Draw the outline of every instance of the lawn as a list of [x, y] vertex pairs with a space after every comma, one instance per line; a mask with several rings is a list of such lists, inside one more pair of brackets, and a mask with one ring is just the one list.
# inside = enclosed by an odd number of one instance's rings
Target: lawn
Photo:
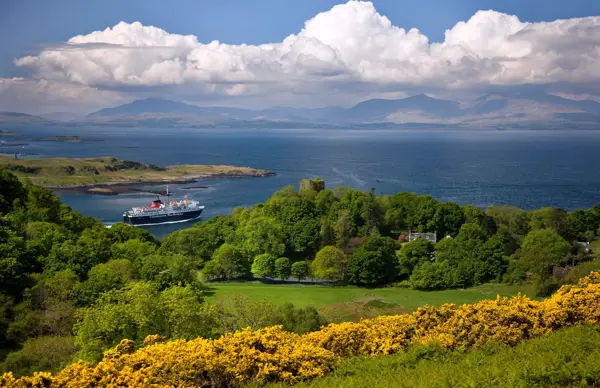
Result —
[[210, 284], [210, 296], [206, 299], [213, 301], [236, 294], [242, 294], [254, 299], [261, 299], [278, 305], [289, 301], [298, 307], [314, 306], [329, 320], [333, 322], [352, 320], [384, 314], [399, 314], [409, 312], [423, 305], [440, 305], [446, 303], [462, 304], [476, 302], [483, 299], [494, 299], [496, 295], [507, 296], [516, 295], [520, 292], [526, 295], [533, 295], [531, 286], [513, 286], [505, 284], [487, 284], [463, 290], [455, 290], [433, 291], [428, 292], [409, 289], [388, 287], [386, 288], [368, 289], [350, 286], [340, 287], [298, 284], [266, 284], [259, 282], [229, 282]]

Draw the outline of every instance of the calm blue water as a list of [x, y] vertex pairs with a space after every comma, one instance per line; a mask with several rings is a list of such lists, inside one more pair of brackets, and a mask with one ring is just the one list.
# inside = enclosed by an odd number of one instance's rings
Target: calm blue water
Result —
[[[367, 130], [214, 130], [169, 128], [165, 129], [88, 127], [84, 128], [50, 128], [15, 129], [22, 134], [18, 140], [37, 136], [76, 135], [98, 138], [103, 142], [62, 143], [54, 142], [32, 142], [21, 151], [47, 156], [84, 157], [109, 156], [162, 165], [175, 164], [228, 164], [270, 169], [279, 175], [271, 178], [206, 180], [189, 186], [204, 185], [209, 189], [179, 190], [177, 185], [169, 186], [176, 196], [185, 194], [204, 203], [206, 217], [230, 212], [237, 206], [248, 206], [268, 198], [271, 193], [287, 185], [297, 185], [300, 179], [318, 176], [325, 180], [328, 186], [345, 185], [359, 189], [375, 188], [377, 193], [393, 193], [404, 190], [430, 194], [440, 200], [485, 207], [491, 205], [510, 204], [529, 209], [550, 205], [571, 209], [589, 207], [600, 201], [600, 132], [582, 131], [477, 131], [422, 130], [418, 131]], [[94, 195], [61, 195], [63, 201], [82, 213], [96, 217], [108, 224], [118, 221], [123, 211], [133, 206], [149, 203], [154, 197], [150, 195], [95, 196]], [[187, 225], [181, 224], [150, 227], [153, 233], [159, 236]]]

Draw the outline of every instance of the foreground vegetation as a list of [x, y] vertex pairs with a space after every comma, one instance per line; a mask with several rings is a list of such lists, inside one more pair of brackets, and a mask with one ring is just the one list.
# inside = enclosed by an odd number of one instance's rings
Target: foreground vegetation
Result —
[[[166, 342], [159, 336], [147, 336], [142, 348], [136, 351], [134, 341], [124, 340], [115, 348], [105, 353], [102, 361], [95, 365], [78, 362], [64, 369], [55, 376], [45, 372], [16, 380], [9, 373], [2, 377], [4, 385], [12, 387], [44, 381], [46, 386], [81, 386], [86, 387], [115, 384], [127, 386], [148, 385], [171, 386], [235, 386], [242, 383], [283, 381], [290, 383], [326, 375], [336, 369], [342, 359], [359, 356], [378, 356], [404, 352], [414, 346], [431, 345], [448, 350], [461, 351], [481, 347], [492, 342], [514, 346], [524, 340], [544, 336], [563, 328], [584, 323], [595, 325], [600, 322], [600, 274], [595, 272], [580, 281], [578, 287], [565, 286], [549, 299], [539, 302], [521, 296], [484, 301], [469, 305], [445, 305], [440, 308], [423, 307], [410, 314], [376, 318], [355, 323], [332, 324], [317, 331], [301, 335], [284, 331], [280, 325], [255, 331], [247, 329], [228, 334], [213, 340], [199, 338], [188, 341], [181, 340]], [[591, 368], [590, 372], [597, 373], [598, 368]]]
[[125, 160], [120, 160], [113, 157], [83, 158], [29, 158], [16, 160], [6, 156], [0, 156], [0, 167], [11, 172], [22, 179], [27, 179], [33, 183], [48, 187], [69, 187], [73, 186], [124, 183], [158, 183], [174, 181], [183, 181], [197, 179], [201, 177], [238, 176], [250, 177], [272, 175], [269, 171], [244, 167], [227, 166], [215, 165], [178, 165], [163, 167], [151, 164], [146, 164]]
[[[40, 371], [58, 372], [64, 368], [81, 368], [84, 376], [102, 359], [121, 357], [104, 353], [128, 338], [115, 352], [150, 351], [147, 342], [185, 340], [193, 342], [171, 342], [171, 346], [198, 346], [209, 352], [220, 352], [233, 361], [221, 347], [231, 346], [243, 352], [250, 340], [252, 357], [285, 357], [292, 364], [265, 374], [265, 379], [294, 380], [319, 375], [336, 366], [338, 358], [358, 354], [399, 351], [426, 338], [446, 341], [454, 335], [451, 324], [464, 308], [416, 309], [420, 304], [466, 303], [494, 297], [494, 292], [510, 295], [531, 278], [536, 292], [547, 296], [562, 284], [573, 284], [597, 268], [596, 252], [587, 252], [574, 241], [583, 238], [595, 239], [600, 207], [568, 213], [551, 207], [531, 212], [505, 207], [483, 210], [438, 202], [430, 197], [404, 193], [381, 197], [347, 188], [324, 189], [322, 181], [305, 181], [300, 191], [286, 187], [262, 204], [211, 219], [167, 236], [161, 243], [146, 231], [120, 223], [106, 229], [99, 221], [70, 210], [51, 191], [0, 169], [0, 373], [10, 371], [17, 377]], [[472, 330], [482, 339], [496, 318], [502, 324], [518, 322], [508, 341], [535, 336], [581, 320], [593, 321], [586, 309], [595, 303], [595, 293], [575, 307], [551, 305], [560, 295], [541, 302], [521, 298], [477, 303], [487, 325]], [[255, 359], [244, 360], [240, 376], [219, 360], [208, 369], [203, 358], [197, 372], [217, 385], [258, 380]], [[249, 278], [322, 279], [333, 285], [329, 287], [277, 285], [202, 283], [198, 274], [205, 280], [224, 280]], [[427, 231], [433, 228], [450, 236], [434, 245], [422, 238], [412, 242], [401, 241], [407, 229]], [[320, 329], [328, 323], [414, 311], [410, 314]], [[288, 347], [280, 351], [261, 342], [264, 334]], [[421, 313], [433, 314], [424, 331], [416, 320]], [[265, 332], [232, 333], [246, 328], [257, 330], [268, 327]], [[338, 338], [354, 338], [352, 344], [338, 342]], [[498, 318], [499, 311], [505, 311], [511, 319]], [[382, 337], [393, 330], [392, 341]], [[335, 349], [321, 339], [330, 338]]]
[[[478, 349], [466, 352], [456, 351], [452, 352], [434, 343], [411, 348], [406, 352], [395, 355], [375, 358], [369, 357], [357, 357], [346, 360], [328, 376], [310, 382], [298, 384], [293, 387], [330, 388], [381, 388], [412, 387], [416, 388], [457, 387], [496, 387], [500, 388], [527, 387], [592, 387], [600, 384], [600, 332], [598, 327], [577, 326], [554, 332], [546, 337], [525, 341], [513, 348], [505, 344], [494, 342], [487, 343]], [[273, 384], [268, 387], [290, 387], [285, 384]]]

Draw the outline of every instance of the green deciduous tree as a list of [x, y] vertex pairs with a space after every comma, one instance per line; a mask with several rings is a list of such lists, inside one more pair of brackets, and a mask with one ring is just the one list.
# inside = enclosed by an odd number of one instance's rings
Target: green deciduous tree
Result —
[[10, 353], [0, 368], [0, 372], [4, 369], [13, 373], [16, 377], [32, 375], [36, 372], [44, 371], [56, 373], [67, 365], [78, 349], [75, 345], [73, 336], [45, 336], [41, 337], [28, 339], [24, 344], [21, 350]]
[[0, 214], [6, 214], [13, 209], [13, 204], [16, 199], [21, 199], [25, 197], [26, 190], [25, 189], [16, 176], [3, 169], [0, 169]]
[[275, 257], [269, 254], [262, 254], [255, 257], [253, 263], [251, 267], [251, 271], [254, 276], [259, 278], [274, 277], [276, 276], [275, 267]]
[[248, 276], [250, 273], [251, 266], [249, 262], [238, 247], [227, 243], [225, 243], [216, 250], [211, 261], [207, 262], [201, 273], [205, 279], [212, 279], [216, 278], [225, 279], [231, 279]]
[[428, 239], [417, 239], [414, 241], [403, 245], [397, 255], [398, 257], [401, 275], [410, 276], [416, 266], [422, 263], [432, 261], [433, 245]]
[[306, 279], [310, 274], [310, 266], [308, 262], [306, 261], [299, 261], [293, 263], [291, 269], [291, 273], [293, 277], [301, 281], [302, 280]]
[[258, 255], [263, 254], [269, 254], [275, 257], [279, 257], [283, 255], [285, 251], [285, 236], [280, 224], [276, 219], [262, 216], [250, 219], [241, 226], [236, 233], [241, 248], [247, 258], [253, 258]]
[[561, 264], [571, 249], [571, 245], [562, 238], [556, 231], [549, 229], [532, 230], [523, 240], [521, 251], [520, 260], [528, 270], [532, 272], [537, 283], [537, 289], [540, 294], [544, 294], [548, 291], [546, 287], [551, 280], [553, 267]]
[[128, 260], [139, 270], [140, 270], [146, 257], [156, 254], [157, 248], [155, 244], [147, 241], [145, 242], [138, 239], [133, 239], [120, 243], [116, 243], [112, 245], [110, 251], [112, 259], [117, 260]]
[[291, 267], [292, 265], [290, 259], [285, 257], [280, 257], [282, 258], [278, 258], [275, 262], [275, 272], [277, 277], [281, 279], [286, 280], [291, 276]]
[[356, 250], [350, 258], [348, 266], [348, 275], [350, 282], [354, 284], [371, 286], [382, 284], [393, 281], [398, 276], [398, 262], [395, 254], [396, 246], [395, 242], [391, 238], [374, 236], [366, 238], [361, 247]]
[[568, 217], [568, 213], [562, 209], [550, 207], [545, 207], [532, 211], [530, 214], [529, 229], [552, 229], [565, 238], [570, 238], [571, 233], [567, 219]]
[[0, 293], [3, 293], [15, 296], [19, 295], [26, 286], [27, 276], [29, 272], [33, 271], [35, 264], [31, 257], [25, 255], [25, 243], [23, 238], [19, 236], [16, 232], [7, 226], [2, 224], [2, 220], [0, 220]]
[[452, 286], [453, 280], [453, 269], [448, 262], [423, 262], [414, 269], [410, 278], [410, 283], [411, 287], [420, 290], [438, 290], [445, 289]]
[[113, 243], [123, 243], [134, 239], [138, 240], [142, 242], [147, 242], [151, 243], [156, 246], [160, 245], [159, 244], [158, 240], [149, 232], [147, 230], [126, 224], [122, 222], [120, 222], [112, 225], [108, 231], [108, 235]]
[[143, 282], [129, 284], [126, 289], [109, 291], [101, 296], [94, 306], [80, 310], [80, 319], [75, 328], [76, 335], [75, 344], [80, 348], [77, 357], [90, 361], [98, 361], [102, 356], [102, 352], [116, 345], [124, 338], [133, 340], [139, 346], [147, 335], [156, 334], [169, 338], [181, 338], [210, 337], [214, 335], [213, 328], [217, 327], [216, 314], [210, 306], [203, 303], [196, 292], [190, 287], [173, 287], [161, 292], [155, 284]]
[[138, 273], [135, 267], [127, 260], [119, 259], [121, 260], [111, 260], [106, 263], [99, 264], [89, 270], [87, 280], [80, 284], [78, 288], [78, 294], [77, 299], [80, 304], [86, 306], [93, 304], [98, 297], [103, 293], [111, 290], [123, 288], [127, 283], [138, 278]]
[[145, 258], [139, 272], [142, 279], [148, 282], [155, 283], [161, 291], [162, 290], [174, 286], [196, 285], [197, 281], [196, 268], [192, 258], [181, 255], [153, 255]]
[[465, 222], [465, 216], [461, 207], [456, 204], [451, 202], [447, 202], [438, 205], [434, 216], [435, 230], [440, 237], [448, 235], [455, 236], [458, 232], [460, 228]]
[[315, 279], [329, 280], [332, 281], [341, 280], [345, 278], [346, 272], [348, 265], [348, 260], [346, 256], [339, 248], [332, 246], [325, 246], [317, 254], [311, 265], [312, 265], [312, 274]]

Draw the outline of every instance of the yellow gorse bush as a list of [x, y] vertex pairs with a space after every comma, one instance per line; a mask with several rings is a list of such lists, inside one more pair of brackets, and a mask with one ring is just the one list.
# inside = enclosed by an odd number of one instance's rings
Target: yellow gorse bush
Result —
[[215, 387], [234, 386], [251, 381], [265, 382], [274, 381], [294, 382], [323, 375], [335, 368], [341, 358], [359, 355], [383, 355], [399, 352], [411, 345], [436, 341], [449, 349], [465, 349], [479, 346], [488, 341], [500, 341], [511, 345], [523, 340], [544, 335], [563, 327], [585, 322], [595, 324], [600, 322], [600, 274], [592, 273], [577, 285], [563, 287], [550, 298], [540, 302], [521, 296], [482, 301], [474, 304], [458, 306], [447, 304], [439, 308], [423, 307], [410, 314], [395, 316], [383, 316], [354, 323], [331, 324], [316, 332], [301, 335], [285, 332], [280, 325], [255, 331], [248, 329], [228, 334], [216, 340], [196, 339], [188, 341], [180, 340], [164, 342], [160, 336], [149, 336], [141, 349], [135, 350], [132, 341], [124, 340], [116, 347], [106, 352], [102, 361], [96, 365], [79, 362], [69, 366], [57, 374], [41, 373], [17, 379], [10, 373], [0, 376], [0, 387], [122, 387], [127, 386], [174, 387]]

